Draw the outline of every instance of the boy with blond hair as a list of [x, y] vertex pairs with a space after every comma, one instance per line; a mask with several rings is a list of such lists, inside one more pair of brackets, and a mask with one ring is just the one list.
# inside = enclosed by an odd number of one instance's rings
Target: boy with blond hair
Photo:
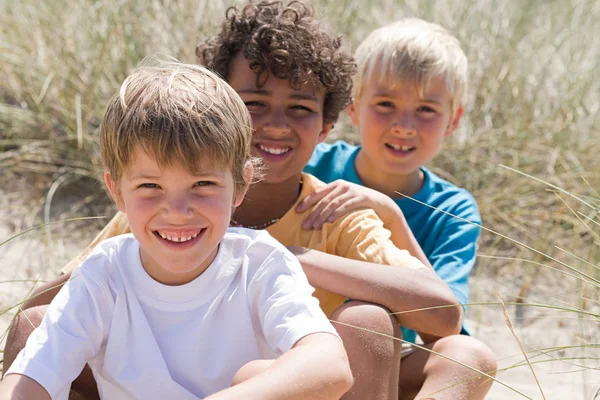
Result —
[[[439, 177], [424, 166], [436, 156], [443, 140], [454, 132], [463, 113], [467, 87], [467, 59], [457, 39], [441, 26], [418, 19], [406, 19], [373, 31], [358, 47], [354, 55], [359, 69], [354, 78], [353, 102], [348, 109], [353, 123], [358, 126], [361, 146], [353, 146], [341, 141], [331, 144], [319, 144], [305, 170], [330, 184], [318, 189], [297, 206], [300, 213], [314, 207], [304, 222], [304, 227], [316, 229], [354, 210], [365, 207], [374, 209], [393, 234], [392, 239], [399, 248], [409, 249], [412, 254], [430, 265], [449, 286], [461, 304], [468, 303], [468, 277], [475, 262], [476, 242], [479, 234], [481, 221], [475, 200], [467, 191]], [[424, 397], [435, 393], [435, 399], [482, 399], [493, 381], [472, 379], [473, 372], [451, 361], [424, 351], [414, 351], [401, 360], [400, 385], [403, 398]], [[421, 332], [420, 337], [430, 349], [488, 373], [495, 370], [495, 357], [486, 346], [469, 336], [450, 336], [441, 339]], [[416, 332], [402, 327], [403, 339], [412, 342], [416, 340]], [[469, 335], [464, 325], [461, 333]]]
[[[67, 399], [71, 383], [88, 362], [94, 375], [102, 399], [238, 399], [242, 398], [297, 399], [338, 399], [351, 385], [351, 373], [341, 340], [321, 310], [297, 259], [266, 232], [229, 227], [232, 210], [241, 203], [253, 175], [253, 159], [250, 154], [251, 124], [249, 113], [238, 95], [216, 75], [201, 67], [170, 62], [154, 62], [138, 67], [124, 82], [119, 93], [110, 100], [100, 131], [100, 143], [105, 182], [120, 211], [127, 214], [132, 234], [117, 236], [100, 243], [76, 269], [50, 305], [40, 326], [35, 330], [0, 384], [0, 399]], [[255, 369], [253, 376], [246, 375], [244, 369]], [[261, 371], [252, 366], [261, 361]]]
[[[304, 2], [260, 1], [229, 9], [219, 33], [200, 44], [197, 49], [199, 62], [224, 77], [243, 100], [252, 118], [252, 152], [264, 164], [265, 178], [252, 186], [232, 216], [231, 224], [266, 231], [297, 255], [326, 315], [332, 320], [345, 345], [354, 379], [354, 385], [342, 399], [397, 399], [401, 346], [394, 336], [400, 336], [398, 323], [437, 336], [446, 336], [459, 331], [462, 310], [447, 285], [420, 261], [391, 242], [390, 233], [372, 210], [355, 211], [317, 230], [303, 229], [304, 216], [293, 209], [300, 201], [323, 185], [321, 181], [302, 171], [318, 143], [324, 140], [342, 110], [350, 103], [354, 62], [343, 48], [340, 40], [322, 29], [309, 4]], [[41, 306], [27, 309], [24, 316], [18, 316], [7, 341], [5, 359], [8, 363], [30, 328], [27, 318], [33, 319], [45, 310], [43, 306], [53, 295], [53, 287], [68, 279], [71, 269], [81, 261], [80, 257], [65, 267], [63, 276], [38, 290], [39, 297], [33, 298], [26, 306]], [[130, 231], [129, 223], [124, 213], [118, 213], [83, 254], [88, 254], [101, 240]], [[246, 368], [247, 377], [262, 369], [256, 363], [256, 369]], [[93, 387], [88, 380], [82, 379], [82, 391]], [[397, 317], [390, 316], [389, 310], [400, 313]], [[420, 312], [404, 312], [415, 309], [428, 309]]]

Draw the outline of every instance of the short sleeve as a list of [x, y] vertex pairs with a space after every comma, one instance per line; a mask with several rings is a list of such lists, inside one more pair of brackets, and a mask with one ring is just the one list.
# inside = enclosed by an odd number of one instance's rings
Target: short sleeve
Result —
[[263, 263], [253, 276], [248, 286], [248, 295], [251, 312], [257, 316], [265, 338], [272, 350], [277, 353], [283, 353], [291, 349], [299, 340], [308, 335], [319, 332], [330, 333], [338, 337], [337, 333], [319, 306], [319, 302], [312, 294], [314, 290], [310, 285], [297, 259], [285, 249], [275, 249], [265, 258]]
[[469, 207], [461, 213], [454, 214], [463, 219], [455, 218], [449, 219], [440, 230], [436, 247], [429, 255], [429, 259], [436, 273], [443, 279], [453, 292], [460, 303], [464, 304], [468, 303], [468, 278], [475, 264], [477, 247], [476, 245], [480, 232], [480, 219], [475, 205], [472, 205], [476, 208]]
[[398, 249], [391, 240], [391, 233], [384, 227], [382, 222], [373, 210], [363, 210], [350, 213], [336, 221], [337, 226], [332, 227], [330, 237], [337, 241], [336, 248], [336, 255], [352, 259], [381, 264], [428, 270], [425, 265], [406, 250]]
[[87, 258], [98, 244], [104, 240], [112, 237], [131, 232], [129, 226], [126, 214], [119, 211], [111, 220], [93, 240], [81, 254], [67, 264], [61, 271], [61, 273], [66, 274], [71, 272]]
[[[110, 310], [108, 289], [95, 279], [80, 273], [78, 268], [50, 304], [40, 326], [28, 338], [25, 348], [20, 352], [6, 374], [16, 373], [28, 376], [36, 381], [47, 390], [52, 399], [67, 399], [71, 383], [81, 372], [86, 363], [95, 357], [100, 349], [107, 330]], [[99, 262], [98, 257], [93, 257], [85, 262]]]

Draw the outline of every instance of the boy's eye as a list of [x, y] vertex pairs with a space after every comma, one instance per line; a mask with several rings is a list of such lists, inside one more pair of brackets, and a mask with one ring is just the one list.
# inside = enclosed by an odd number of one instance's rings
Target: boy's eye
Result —
[[143, 183], [138, 186], [139, 188], [143, 188], [152, 189], [159, 188], [159, 185], [154, 183]]
[[437, 116], [439, 112], [435, 109], [429, 106], [421, 106], [417, 108], [417, 115], [421, 118], [427, 119], [431, 119]]
[[376, 104], [376, 105], [381, 108], [394, 108], [394, 104], [390, 101], [381, 101]]
[[301, 105], [298, 105], [290, 107], [295, 110], [300, 110], [310, 112], [315, 112], [312, 109], [306, 106]]
[[195, 187], [202, 187], [209, 186], [213, 185], [213, 182], [209, 181], [199, 181], [194, 184]]
[[313, 109], [303, 105], [294, 105], [289, 108], [290, 115], [297, 117], [306, 116], [314, 113]]
[[427, 106], [420, 106], [417, 111], [421, 113], [436, 113], [436, 110], [431, 107]]
[[265, 107], [265, 104], [261, 102], [257, 101], [246, 101], [245, 104], [249, 111], [251, 112], [253, 111], [257, 111]]

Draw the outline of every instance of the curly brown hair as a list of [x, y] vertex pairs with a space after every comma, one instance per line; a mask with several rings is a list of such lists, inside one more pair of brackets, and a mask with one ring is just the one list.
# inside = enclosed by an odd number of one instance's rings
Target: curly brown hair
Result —
[[324, 123], [331, 123], [336, 121], [340, 112], [351, 102], [352, 78], [357, 69], [352, 56], [342, 48], [341, 37], [333, 37], [322, 29], [310, 3], [302, 1], [292, 1], [287, 4], [281, 1], [263, 1], [256, 3], [252, 1], [241, 9], [229, 7], [220, 33], [199, 44], [196, 49], [196, 54], [200, 63], [216, 72], [227, 80], [231, 61], [241, 50], [248, 61], [252, 70], [257, 74], [256, 85], [261, 88], [271, 74], [280, 79], [287, 79], [294, 89], [306, 83], [321, 84], [326, 90], [324, 109]]

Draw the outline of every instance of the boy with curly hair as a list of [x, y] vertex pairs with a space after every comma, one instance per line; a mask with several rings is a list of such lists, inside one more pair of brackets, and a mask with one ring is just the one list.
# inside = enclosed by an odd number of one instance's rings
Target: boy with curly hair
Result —
[[[240, 204], [254, 172], [250, 146], [252, 134], [250, 116], [239, 96], [219, 77], [202, 67], [169, 62], [147, 62], [133, 71], [110, 101], [100, 129], [100, 144], [105, 182], [120, 211], [127, 215], [132, 234], [113, 237], [100, 243], [76, 269], [49, 306], [41, 325], [35, 330], [0, 384], [0, 399], [68, 399], [71, 383], [88, 362], [92, 370], [102, 399], [134, 398], [219, 399], [259, 398], [290, 399], [339, 398], [351, 385], [351, 374], [343, 346], [335, 330], [320, 309], [297, 259], [267, 233], [229, 226], [232, 209]], [[263, 359], [273, 359], [265, 369], [231, 387], [253, 362]]]
[[[251, 115], [253, 131], [252, 152], [264, 162], [265, 178], [251, 187], [231, 218], [232, 225], [267, 231], [296, 254], [311, 284], [317, 288], [315, 294], [327, 316], [334, 322], [347, 350], [355, 383], [344, 399], [382, 399], [397, 398], [401, 345], [393, 336], [400, 337], [398, 323], [436, 336], [458, 333], [462, 312], [450, 290], [434, 273], [406, 251], [396, 248], [390, 240], [391, 234], [372, 210], [355, 211], [317, 231], [302, 228], [305, 215], [296, 213], [294, 205], [323, 185], [318, 179], [302, 172], [316, 145], [325, 138], [339, 114], [349, 103], [355, 64], [341, 46], [341, 41], [322, 30], [309, 4], [296, 1], [288, 3], [263, 1], [228, 10], [221, 32], [198, 46], [197, 53], [200, 63], [222, 75], [243, 100]], [[84, 252], [84, 256], [103, 239], [129, 231], [127, 218], [120, 212]], [[11, 341], [16, 349], [28, 327], [19, 318], [13, 328]], [[81, 261], [79, 257], [67, 266], [61, 279], [68, 279], [69, 271]], [[26, 305], [44, 304], [51, 291]], [[256, 370], [246, 369], [249, 377], [264, 367], [257, 362]], [[59, 280], [39, 289], [38, 293], [57, 284]], [[421, 312], [403, 313], [408, 310], [430, 308]], [[400, 313], [396, 318], [389, 316], [389, 310]], [[35, 317], [35, 310], [27, 316]]]
[[[361, 146], [353, 146], [341, 141], [331, 144], [319, 144], [305, 171], [313, 174], [329, 184], [316, 190], [299, 205], [298, 212], [314, 209], [304, 222], [305, 227], [318, 229], [327, 221], [333, 221], [349, 212], [365, 207], [374, 209], [394, 235], [392, 239], [398, 247], [409, 249], [414, 256], [431, 264], [436, 272], [449, 286], [461, 304], [468, 303], [468, 278], [476, 259], [476, 243], [480, 230], [481, 221], [476, 202], [469, 192], [439, 177], [424, 166], [438, 153], [442, 140], [456, 129], [463, 112], [467, 87], [467, 59], [456, 38], [439, 25], [411, 18], [375, 30], [360, 44], [355, 54], [359, 72], [354, 76], [353, 103], [348, 109], [353, 123], [358, 126]], [[436, 393], [436, 399], [482, 399], [490, 388], [492, 381], [471, 378], [475, 374], [451, 360], [417, 349], [402, 359], [400, 386], [403, 397], [418, 398]], [[441, 338], [421, 333], [420, 337], [429, 349], [488, 373], [496, 369], [495, 357], [485, 345], [470, 336], [463, 323], [462, 334]], [[416, 342], [416, 331], [402, 327], [404, 341]], [[450, 388], [454, 381], [461, 382]]]

